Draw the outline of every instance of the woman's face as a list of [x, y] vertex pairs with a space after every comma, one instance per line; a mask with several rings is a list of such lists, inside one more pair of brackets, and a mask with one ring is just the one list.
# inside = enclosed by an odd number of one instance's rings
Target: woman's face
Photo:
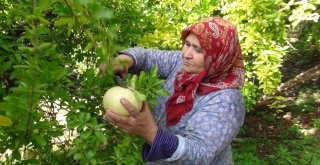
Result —
[[204, 70], [205, 68], [204, 60], [205, 54], [205, 50], [201, 48], [199, 41], [195, 34], [191, 33], [187, 36], [187, 37], [183, 46], [182, 51], [183, 64], [182, 65], [182, 71], [190, 74], [194, 73], [198, 73]]

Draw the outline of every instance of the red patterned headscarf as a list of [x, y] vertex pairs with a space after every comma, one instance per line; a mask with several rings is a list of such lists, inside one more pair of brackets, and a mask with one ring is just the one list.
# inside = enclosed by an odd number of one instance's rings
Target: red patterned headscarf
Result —
[[180, 121], [181, 117], [192, 109], [195, 94], [202, 95], [208, 94], [208, 93], [224, 89], [239, 89], [243, 86], [245, 74], [242, 55], [235, 26], [227, 20], [219, 17], [214, 17], [201, 20], [183, 30], [182, 33], [182, 43], [184, 44], [187, 37], [192, 31], [197, 37], [201, 46], [205, 51], [205, 70], [196, 74], [190, 74], [179, 71], [176, 76], [174, 84], [174, 93], [168, 100], [166, 109], [167, 115], [167, 126], [171, 126], [176, 124]]

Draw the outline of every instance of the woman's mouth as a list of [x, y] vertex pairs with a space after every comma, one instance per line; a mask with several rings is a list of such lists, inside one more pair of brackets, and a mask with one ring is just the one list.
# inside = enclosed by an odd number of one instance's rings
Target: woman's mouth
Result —
[[192, 65], [191, 64], [187, 62], [183, 62], [183, 65], [188, 66]]

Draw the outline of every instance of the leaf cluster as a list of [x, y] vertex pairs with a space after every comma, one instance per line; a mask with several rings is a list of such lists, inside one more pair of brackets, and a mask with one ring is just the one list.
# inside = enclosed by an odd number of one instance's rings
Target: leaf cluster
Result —
[[151, 68], [149, 73], [144, 72], [146, 71], [141, 71], [138, 76], [136, 75], [129, 75], [127, 81], [128, 84], [130, 84], [129, 87], [135, 91], [135, 94], [139, 100], [147, 100], [150, 105], [152, 106], [158, 104], [157, 98], [161, 95], [165, 96], [169, 96], [169, 92], [161, 88], [162, 86], [165, 82], [165, 80], [159, 78], [158, 74], [157, 73], [158, 69], [157, 65], [156, 65]]

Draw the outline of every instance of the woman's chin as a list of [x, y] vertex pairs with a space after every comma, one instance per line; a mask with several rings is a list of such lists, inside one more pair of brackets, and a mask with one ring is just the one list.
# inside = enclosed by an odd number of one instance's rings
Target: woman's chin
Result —
[[193, 74], [200, 73], [202, 70], [194, 68], [186, 67], [188, 66], [183, 66], [181, 70], [183, 73]]
[[190, 69], [185, 67], [183, 67], [181, 71], [184, 73], [190, 73]]
[[191, 70], [185, 69], [184, 69], [182, 71], [183, 73], [192, 74], [197, 73], [192, 71]]
[[184, 73], [191, 74], [196, 74], [201, 72], [203, 70], [193, 70], [189, 68], [183, 68], [180, 70]]

